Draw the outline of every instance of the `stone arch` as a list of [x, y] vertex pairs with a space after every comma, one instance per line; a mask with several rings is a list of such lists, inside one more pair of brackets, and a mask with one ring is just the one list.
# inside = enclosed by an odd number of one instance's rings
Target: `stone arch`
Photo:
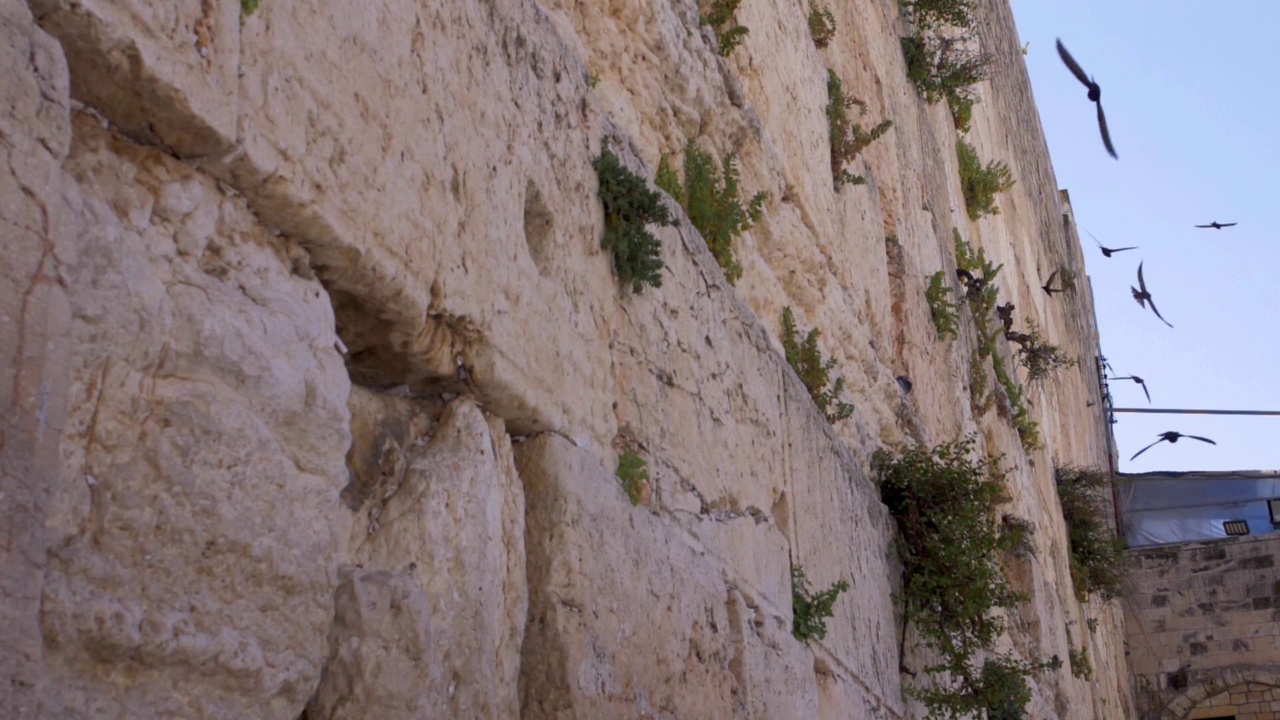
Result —
[[[1280, 666], [1259, 667], [1231, 667], [1197, 672], [1184, 690], [1166, 689], [1167, 696], [1172, 695], [1159, 716], [1161, 720], [1186, 720], [1208, 700], [1239, 688], [1250, 688], [1263, 687], [1274, 691], [1274, 697], [1280, 700]], [[1280, 718], [1280, 711], [1272, 711], [1268, 708], [1268, 712]]]

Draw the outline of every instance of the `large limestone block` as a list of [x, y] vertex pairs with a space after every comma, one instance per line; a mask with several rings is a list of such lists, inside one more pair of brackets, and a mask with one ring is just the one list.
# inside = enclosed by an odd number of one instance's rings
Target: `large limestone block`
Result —
[[[523, 492], [502, 421], [486, 417], [471, 398], [458, 398], [445, 407], [427, 442], [414, 441], [401, 450], [407, 454], [403, 476], [387, 498], [387, 487], [370, 502], [381, 505], [366, 528], [357, 526], [353, 560], [368, 570], [391, 572], [396, 578], [375, 581], [357, 573], [339, 594], [336, 623], [331, 635], [332, 654], [311, 709], [313, 718], [414, 717], [449, 718], [510, 718], [519, 715], [517, 684], [527, 608], [525, 573]], [[392, 596], [390, 604], [354, 609], [349, 604], [363, 592]], [[395, 627], [409, 633], [400, 641]]]
[[820, 705], [814, 657], [809, 647], [793, 638], [789, 618], [767, 607], [739, 588], [729, 588], [727, 605], [734, 648], [730, 666], [743, 697], [742, 717], [766, 719], [800, 718], [816, 718]]
[[634, 717], [679, 718], [736, 716], [742, 702], [730, 664], [733, 649], [725, 583], [717, 566], [667, 521], [628, 502], [612, 473], [594, 458], [556, 435], [542, 434], [516, 446], [517, 466], [525, 485], [528, 516], [526, 534], [529, 586], [529, 621], [523, 647], [520, 686], [523, 718], [577, 718]]
[[68, 167], [84, 196], [80, 256], [67, 268], [73, 308], [72, 405], [49, 525], [50, 558], [42, 600], [41, 625], [54, 689], [45, 695], [47, 717], [296, 718], [319, 678], [349, 519], [337, 496], [347, 478], [343, 455], [349, 442], [346, 374], [334, 343], [332, 312], [320, 284], [296, 275], [288, 247], [261, 228], [241, 200], [227, 196], [210, 180], [159, 154], [113, 138], [82, 116]]
[[58, 443], [66, 417], [71, 311], [66, 288], [65, 264], [73, 258], [75, 188], [60, 169], [71, 142], [66, 66], [55, 41], [37, 28], [26, 5], [19, 0], [0, 0], [0, 125], [0, 716], [16, 719], [33, 717], [43, 690], [42, 644], [39, 632], [39, 607], [46, 546], [45, 519], [50, 503], [50, 490], [58, 471]]
[[366, 570], [350, 566], [341, 570], [341, 582], [335, 595], [335, 621], [329, 635], [330, 654], [320, 685], [307, 710], [307, 718], [378, 718], [382, 720], [447, 717], [439, 712], [441, 701], [449, 696], [453, 675], [448, 667], [434, 661], [442, 646], [433, 631], [443, 624], [440, 617], [433, 625], [429, 601], [423, 588], [408, 574], [398, 574], [383, 570]]
[[31, 6], [41, 26], [61, 42], [71, 69], [72, 94], [79, 101], [103, 110], [120, 129], [138, 140], [163, 147], [181, 156], [203, 156], [227, 150], [236, 139], [239, 51], [239, 3], [195, 0], [167, 0], [163, 2], [101, 0], [32, 0]]
[[[850, 581], [851, 588], [837, 599], [822, 644], [833, 658], [826, 669], [852, 683], [852, 694], [865, 695], [868, 706], [885, 706], [900, 710], [899, 639], [893, 598], [899, 584], [901, 569], [893, 547], [895, 526], [873, 485], [866, 478], [849, 451], [826, 435], [802, 431], [812, 423], [811, 412], [790, 412], [781, 419], [787, 429], [787, 477], [793, 562], [804, 567], [812, 587], [823, 590], [841, 578]], [[790, 396], [806, 393], [799, 381], [793, 378], [786, 386]]]

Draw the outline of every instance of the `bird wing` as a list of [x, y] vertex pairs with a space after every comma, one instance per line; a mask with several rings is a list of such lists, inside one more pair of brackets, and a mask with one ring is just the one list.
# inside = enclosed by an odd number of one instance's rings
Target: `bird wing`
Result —
[[1184, 435], [1181, 437], [1186, 437], [1199, 440], [1207, 443], [1216, 445], [1216, 442], [1210, 439], [1204, 437], [1191, 435]]
[[1139, 286], [1141, 293], [1148, 294], [1143, 275], [1143, 264], [1141, 261], [1137, 273], [1138, 274]]
[[1145, 447], [1140, 450], [1131, 457], [1131, 461], [1135, 459], [1144, 452], [1160, 442], [1164, 441], [1166, 439], [1162, 436], [1161, 438]]
[[1135, 249], [1138, 249], [1139, 246], [1130, 246], [1132, 247], [1127, 247], [1111, 249], [1111, 252], [1117, 252]]
[[1145, 302], [1145, 298], [1148, 296], [1144, 293], [1140, 293], [1138, 289], [1131, 287], [1131, 292], [1135, 301], [1139, 303], [1140, 307], [1146, 308]]
[[1140, 383], [1140, 384], [1143, 389], [1146, 396], [1150, 405], [1151, 399], [1146, 385], [1144, 384], [1146, 383]]
[[1230, 223], [1224, 223], [1220, 224], [1220, 227], [1230, 227], [1234, 226], [1238, 224], [1237, 222], [1234, 222]]
[[1044, 286], [1044, 289], [1048, 290], [1052, 285], [1059, 272], [1060, 271], [1055, 269]]
[[1097, 104], [1097, 117], [1101, 135], [1105, 148], [1112, 157], [1118, 160], [1118, 156], [1111, 141], [1105, 116], [1100, 101]]
[[1156, 307], [1152, 298], [1148, 296], [1147, 301], [1150, 307], [1159, 319], [1171, 328], [1175, 327], [1173, 325], [1163, 318]]
[[1206, 228], [1206, 229], [1215, 227], [1211, 224], [1207, 224], [1209, 225], [1195, 225], [1196, 228]]
[[1087, 74], [1074, 59], [1064, 46], [1059, 38], [1057, 41], [1057, 49], [1061, 59], [1076, 78], [1087, 87], [1091, 86], [1091, 82]]
[[1100, 247], [1104, 247], [1102, 244], [1091, 231], [1086, 231], [1089, 236], [1093, 239], [1094, 239], [1096, 244]]

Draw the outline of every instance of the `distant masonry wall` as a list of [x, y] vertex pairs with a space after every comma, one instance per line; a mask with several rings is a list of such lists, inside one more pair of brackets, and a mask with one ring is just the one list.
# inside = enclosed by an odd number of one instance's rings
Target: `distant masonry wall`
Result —
[[1135, 680], [1141, 719], [1234, 717], [1238, 720], [1268, 720], [1280, 717], [1280, 649], [1280, 571], [1275, 560], [1280, 547], [1280, 536], [1272, 535], [1131, 550], [1134, 593], [1126, 608], [1129, 661]]

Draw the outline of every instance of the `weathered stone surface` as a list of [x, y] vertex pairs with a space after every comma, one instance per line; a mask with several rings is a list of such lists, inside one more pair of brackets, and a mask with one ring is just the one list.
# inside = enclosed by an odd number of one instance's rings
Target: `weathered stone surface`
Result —
[[[1, 0], [15, 80], [5, 77], [0, 202], [20, 252], [0, 273], [0, 340], [26, 336], [0, 378], [22, 374], [18, 435], [60, 428], [60, 360], [74, 368], [60, 474], [50, 470], [57, 440], [3, 445], [11, 537], [21, 538], [22, 573], [4, 576], [20, 688], [51, 672], [48, 716], [296, 717], [309, 696], [313, 713], [376, 713], [377, 698], [392, 698], [397, 712], [461, 716], [579, 716], [902, 717], [916, 711], [901, 699], [891, 526], [864, 471], [876, 447], [977, 433], [986, 452], [1008, 456], [1011, 510], [1037, 524], [1037, 554], [1016, 570], [1033, 601], [1012, 622], [1011, 647], [1031, 659], [1087, 642], [1102, 684], [1058, 675], [1037, 677], [1033, 712], [1081, 718], [1122, 716], [1128, 693], [1116, 610], [1080, 605], [1072, 596], [1062, 523], [1053, 500], [1053, 462], [1105, 464], [1105, 427], [1086, 401], [1097, 397], [1089, 291], [1045, 299], [1038, 280], [1057, 266], [1083, 267], [1067, 201], [1057, 193], [1006, 2], [979, 3], [979, 43], [996, 58], [969, 136], [984, 158], [1008, 160], [1019, 183], [1001, 198], [1002, 215], [970, 223], [958, 188], [952, 123], [943, 108], [925, 106], [905, 79], [897, 38], [903, 26], [896, 2], [836, 3], [837, 42], [821, 53], [808, 40], [804, 4], [748, 0], [737, 16], [752, 32], [730, 60], [719, 58], [691, 0], [388, 2], [356, 12], [332, 0], [265, 1], [254, 15], [237, 19], [237, 3], [31, 0], [39, 23], [62, 44], [60, 52], [12, 0]], [[659, 156], [693, 139], [717, 156], [738, 152], [743, 193], [770, 192], [765, 217], [733, 246], [747, 274], [730, 287], [690, 224], [663, 230], [664, 287], [633, 296], [618, 289], [599, 245], [601, 214], [591, 162], [605, 135], [630, 166], [650, 177]], [[939, 342], [923, 297], [927, 274], [952, 268], [952, 228], [1003, 264], [1000, 294], [1085, 365], [1030, 393], [1047, 447], [1028, 454], [1005, 419], [969, 403], [973, 331]], [[827, 67], [894, 128], [853, 163], [869, 184], [836, 191], [831, 180], [825, 108]], [[780, 355], [775, 333], [786, 305], [838, 363], [855, 416], [829, 429]], [[807, 649], [790, 636], [789, 568], [794, 561], [821, 587], [850, 578], [825, 640]], [[610, 471], [617, 435], [640, 448], [652, 474], [642, 510], [630, 507]], [[522, 477], [511, 474], [507, 433], [517, 435]], [[87, 106], [71, 139], [68, 94]], [[335, 598], [337, 566], [362, 562]], [[155, 152], [107, 138], [102, 124]], [[436, 423], [443, 393], [463, 393]], [[345, 372], [334, 346], [334, 325], [347, 351]], [[42, 637], [33, 625], [44, 578]], [[1100, 619], [1098, 634], [1079, 632], [1085, 617]], [[325, 657], [332, 672], [312, 697]], [[347, 405], [350, 381], [369, 387]], [[50, 263], [44, 237], [62, 244]]]
[[224, 195], [215, 184], [157, 153], [115, 139], [82, 116], [67, 169], [82, 191], [78, 257], [66, 269], [73, 310], [71, 411], [61, 449], [63, 463], [48, 524], [49, 559], [40, 616], [52, 688], [45, 696], [48, 717], [294, 717], [318, 678], [347, 521], [337, 496], [347, 477], [342, 457], [349, 440], [346, 401], [348, 382], [334, 344], [331, 309], [319, 284], [293, 275], [283, 247], [264, 232], [241, 201]]
[[[358, 522], [353, 534], [352, 560], [368, 570], [378, 569], [404, 576], [398, 585], [415, 585], [422, 597], [422, 639], [382, 648], [393, 628], [412, 619], [388, 606], [360, 615], [354, 623], [344, 616], [343, 596], [339, 597], [337, 622], [330, 640], [335, 649], [312, 707], [318, 718], [357, 718], [382, 713], [381, 697], [395, 698], [387, 711], [419, 717], [502, 718], [518, 716], [519, 649], [527, 613], [524, 542], [525, 500], [502, 421], [486, 417], [471, 399], [459, 398], [445, 407], [427, 442], [409, 444], [402, 481], [372, 501], [382, 507], [366, 527]], [[412, 665], [414, 676], [365, 674], [359, 664], [383, 661], [400, 666]], [[364, 647], [369, 634], [374, 647]]]
[[436, 637], [442, 618], [434, 623], [427, 594], [411, 575], [380, 570], [366, 570], [348, 566], [340, 572], [341, 582], [335, 595], [335, 619], [329, 635], [330, 656], [325, 665], [322, 681], [307, 709], [307, 718], [366, 718], [374, 716], [388, 720], [445, 716], [437, 712], [442, 700], [451, 696], [451, 680], [457, 676], [436, 661], [443, 643]]
[[526, 488], [528, 515], [526, 542], [529, 588], [529, 620], [523, 645], [520, 683], [523, 718], [588, 718], [644, 716], [663, 718], [739, 716], [739, 697], [730, 668], [731, 636], [724, 581], [715, 563], [661, 519], [642, 508], [632, 507], [608, 469], [561, 438], [542, 434], [516, 447], [517, 468]]
[[52, 482], [58, 471], [57, 445], [65, 420], [69, 371], [71, 312], [66, 285], [65, 264], [75, 258], [74, 187], [59, 168], [71, 145], [65, 62], [56, 42], [36, 27], [26, 5], [15, 0], [0, 0], [0, 125], [0, 713], [15, 720], [35, 717], [46, 674], [39, 628], [39, 611], [47, 542], [44, 524], [49, 508]]

